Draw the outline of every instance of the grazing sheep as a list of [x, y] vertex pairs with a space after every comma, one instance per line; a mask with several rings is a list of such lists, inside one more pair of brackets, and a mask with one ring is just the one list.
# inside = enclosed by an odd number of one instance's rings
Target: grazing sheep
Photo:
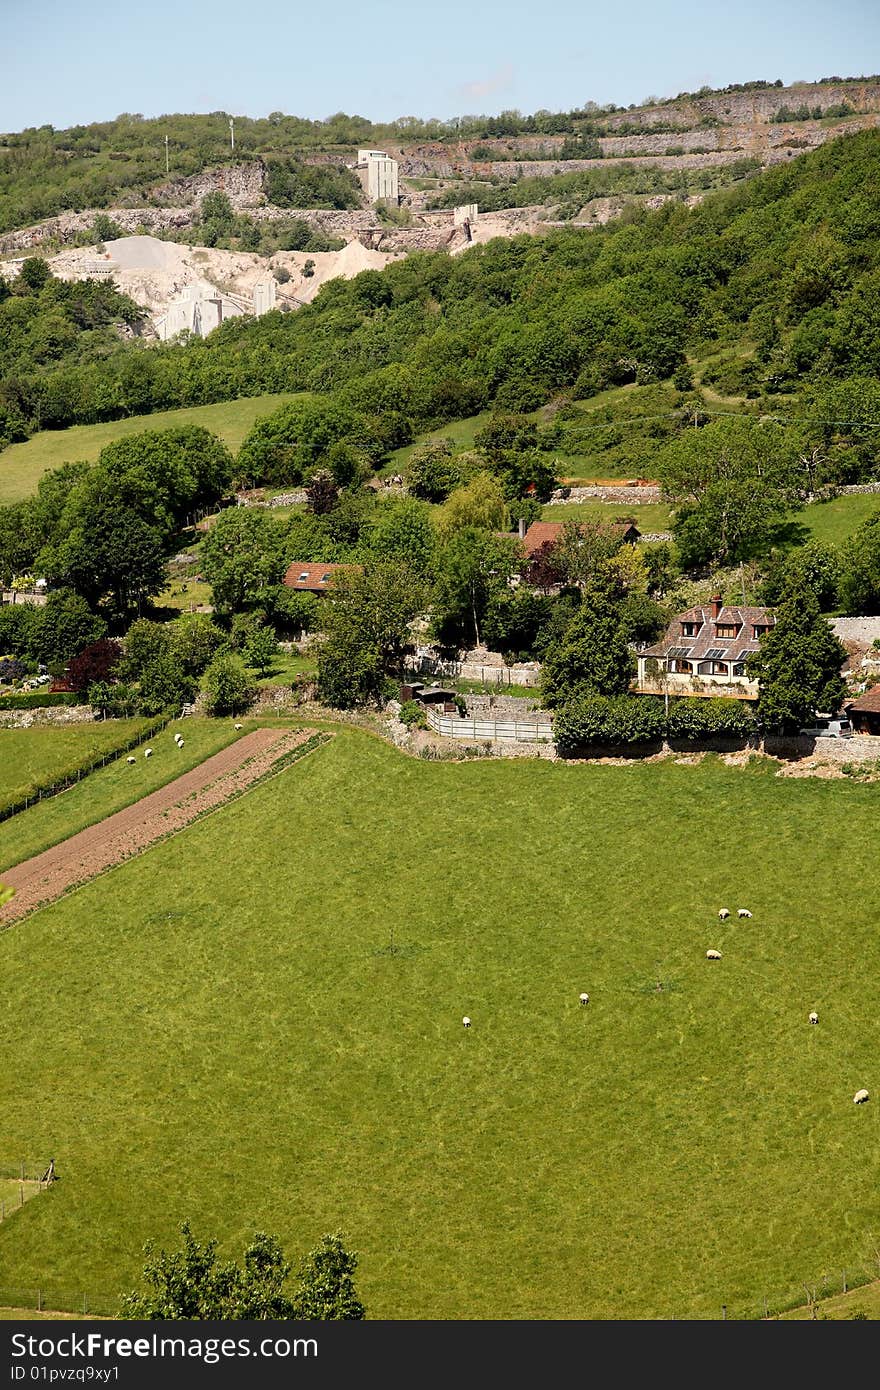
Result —
[[722, 959], [722, 953], [717, 950], [711, 949], [706, 951], [706, 960], [718, 960]]
[[177, 743], [178, 748], [181, 749], [184, 747], [184, 741], [181, 737]]
[[749, 910], [744, 908], [738, 908], [738, 918], [752, 918], [753, 913]]
[[589, 994], [585, 992], [580, 994], [579, 999], [582, 1006], [588, 1005], [589, 1001]]
[[730, 915], [729, 909], [723, 908], [718, 912], [719, 919], [723, 921], [728, 919]]
[[236, 730], [240, 730], [243, 728], [243, 724], [239, 722], [237, 722], [233, 725]]
[[145, 758], [151, 757], [153, 751], [150, 747], [144, 750], [144, 754]]
[[869, 1093], [867, 1089], [861, 1089], [854, 1095], [853, 1100], [855, 1104], [863, 1104], [869, 1100]]
[[133, 764], [136, 762], [136, 758], [132, 755], [127, 757], [127, 764]]
[[809, 1013], [809, 1020], [810, 1024], [814, 1025], [818, 1024], [819, 1018], [818, 1013], [814, 1011]]
[[471, 1025], [471, 1020], [468, 1016], [464, 1016], [462, 1020], [463, 1026], [468, 1029]]

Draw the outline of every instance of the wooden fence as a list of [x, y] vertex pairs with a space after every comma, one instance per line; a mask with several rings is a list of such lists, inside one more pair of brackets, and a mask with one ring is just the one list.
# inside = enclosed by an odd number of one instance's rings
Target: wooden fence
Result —
[[507, 741], [548, 743], [553, 741], [553, 725], [547, 718], [524, 722], [500, 719], [495, 720], [444, 715], [429, 708], [426, 712], [429, 727], [440, 736], [473, 741]]

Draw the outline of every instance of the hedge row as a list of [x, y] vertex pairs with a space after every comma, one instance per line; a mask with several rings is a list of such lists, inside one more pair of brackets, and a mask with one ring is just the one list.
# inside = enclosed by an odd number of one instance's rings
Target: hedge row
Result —
[[7, 695], [0, 697], [0, 710], [30, 709], [64, 705], [72, 706], [85, 703], [83, 696], [72, 692], [31, 691]]
[[554, 738], [561, 753], [570, 754], [590, 745], [633, 745], [658, 742], [666, 739], [703, 740], [714, 736], [745, 738], [756, 729], [754, 710], [742, 702], [724, 698], [677, 698], [670, 701], [668, 716], [662, 699], [645, 696], [618, 696], [582, 695], [556, 711], [554, 722]]

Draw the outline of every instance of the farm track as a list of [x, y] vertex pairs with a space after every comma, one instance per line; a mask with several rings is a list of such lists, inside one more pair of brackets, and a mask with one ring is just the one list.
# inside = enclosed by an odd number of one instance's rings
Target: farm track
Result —
[[0, 911], [0, 930], [11, 924], [188, 825], [207, 812], [228, 802], [272, 771], [273, 766], [312, 736], [311, 731], [260, 728], [231, 744], [186, 773], [137, 802], [3, 873], [3, 883], [15, 890], [15, 895]]

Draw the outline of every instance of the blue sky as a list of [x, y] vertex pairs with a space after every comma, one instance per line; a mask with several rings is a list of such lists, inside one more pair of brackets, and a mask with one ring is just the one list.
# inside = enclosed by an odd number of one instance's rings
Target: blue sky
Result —
[[113, 117], [125, 110], [151, 116], [173, 111], [213, 111], [259, 116], [277, 110], [319, 119], [341, 109], [382, 121], [403, 115], [448, 117], [458, 114], [569, 108], [590, 100], [626, 105], [646, 98], [758, 78], [789, 81], [880, 72], [880, 3], [876, 0], [631, 0], [447, 0], [443, 3], [335, 0], [307, 5], [296, 0], [263, 0], [249, 7], [240, 0], [29, 0], [0, 0], [0, 131], [47, 123], [60, 127]]

